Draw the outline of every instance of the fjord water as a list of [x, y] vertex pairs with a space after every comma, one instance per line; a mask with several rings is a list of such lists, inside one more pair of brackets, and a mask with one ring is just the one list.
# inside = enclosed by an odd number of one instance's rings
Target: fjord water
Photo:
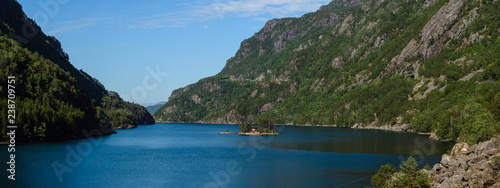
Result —
[[[409, 156], [413, 155], [419, 163], [432, 165], [440, 161], [440, 156], [452, 147], [451, 143], [429, 141], [428, 136], [405, 133], [395, 133], [373, 130], [357, 130], [346, 128], [304, 127], [281, 126], [281, 135], [268, 137], [229, 135], [218, 135], [222, 131], [238, 132], [238, 125], [163, 124], [157, 124], [130, 130], [117, 130], [118, 134], [96, 139], [75, 140], [49, 143], [21, 144], [16, 146], [16, 182], [7, 179], [7, 165], [3, 165], [5, 169], [0, 179], [1, 187], [44, 187], [364, 187], [370, 185], [370, 176], [376, 172], [380, 166], [389, 163], [397, 166]], [[4, 163], [8, 161], [7, 146], [2, 144], [0, 160]], [[57, 172], [61, 175], [59, 180]]]

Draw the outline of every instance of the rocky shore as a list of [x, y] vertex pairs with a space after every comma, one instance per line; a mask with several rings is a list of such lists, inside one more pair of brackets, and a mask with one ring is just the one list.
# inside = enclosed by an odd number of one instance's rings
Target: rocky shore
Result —
[[379, 120], [376, 120], [369, 124], [363, 124], [357, 123], [350, 128], [357, 129], [369, 129], [382, 130], [396, 132], [413, 132], [408, 128], [410, 128], [409, 124], [403, 123], [403, 116], [400, 116], [396, 118], [396, 123], [392, 125], [388, 124], [387, 124], [380, 126], [377, 125], [378, 121]]
[[252, 136], [270, 136], [279, 135], [279, 133], [241, 133], [225, 132], [221, 132], [218, 134], [235, 134], [239, 135]]
[[138, 127], [135, 125], [128, 124], [126, 125], [121, 125], [117, 127], [114, 127], [115, 130], [120, 129], [133, 129]]
[[429, 177], [433, 180], [432, 187], [439, 188], [462, 187], [495, 187], [500, 188], [500, 135], [497, 135], [488, 141], [487, 141], [476, 144], [471, 147], [466, 143], [456, 143], [450, 154], [451, 155], [443, 154], [441, 162], [435, 165], [432, 169], [428, 171]]
[[356, 124], [354, 125], [350, 128], [357, 129], [367, 129], [382, 130], [396, 132], [411, 132], [409, 129], [409, 125], [407, 124], [403, 124], [387, 125], [378, 126], [373, 123], [368, 125]]

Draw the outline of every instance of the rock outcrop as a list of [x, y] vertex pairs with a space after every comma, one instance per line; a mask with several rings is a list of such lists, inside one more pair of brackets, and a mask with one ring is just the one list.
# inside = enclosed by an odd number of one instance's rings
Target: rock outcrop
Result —
[[[479, 98], [472, 95], [462, 98], [452, 96], [462, 92], [463, 87], [455, 87], [456, 82], [473, 87], [491, 82], [480, 79], [495, 80], [483, 75], [491, 72], [498, 62], [476, 56], [497, 57], [494, 51], [481, 52], [497, 42], [489, 32], [498, 30], [487, 29], [493, 24], [483, 18], [496, 16], [495, 10], [488, 11], [487, 7], [495, 7], [497, 2], [486, 3], [457, 0], [392, 1], [384, 0], [363, 1], [355, 0], [334, 0], [315, 12], [305, 14], [300, 17], [269, 20], [262, 29], [241, 43], [240, 48], [217, 75], [203, 79], [196, 83], [173, 92], [169, 101], [155, 116], [157, 122], [215, 122], [219, 123], [250, 122], [254, 119], [270, 118], [283, 124], [308, 125], [334, 125], [364, 129], [377, 129], [402, 132], [409, 131], [436, 132], [438, 121], [427, 121], [425, 127], [418, 125], [415, 117], [433, 114], [444, 122], [447, 116], [465, 108], [461, 105], [465, 99]], [[441, 106], [443, 110], [431, 110], [437, 105]]]
[[367, 125], [357, 123], [350, 128], [357, 129], [368, 129], [381, 130], [395, 132], [410, 132], [409, 125], [409, 124], [402, 123], [403, 118], [404, 117], [400, 116], [396, 118], [396, 124], [390, 125], [391, 124], [387, 124], [380, 126], [377, 125], [377, 120]]
[[440, 163], [435, 165], [429, 172], [429, 176], [433, 179], [432, 187], [440, 188], [457, 187], [500, 187], [500, 134], [488, 141], [484, 142], [469, 147], [467, 143], [457, 143], [453, 148], [450, 155], [443, 155]]

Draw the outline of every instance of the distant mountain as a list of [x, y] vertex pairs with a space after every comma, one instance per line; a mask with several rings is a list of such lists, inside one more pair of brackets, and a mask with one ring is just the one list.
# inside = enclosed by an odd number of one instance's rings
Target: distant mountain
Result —
[[385, 0], [369, 0], [334, 1], [313, 13], [306, 14], [299, 18], [274, 19], [267, 22], [264, 27], [252, 37], [243, 41], [235, 56], [228, 60], [223, 70], [218, 74], [172, 92], [167, 104], [154, 113], [156, 122], [209, 123], [227, 123], [258, 122], [262, 119], [270, 119], [280, 124], [313, 125], [327, 125], [434, 133], [436, 138], [474, 142], [485, 140], [499, 127], [500, 115], [500, 48], [498, 11], [500, 6], [500, 1], [431, 0], [413, 1]]
[[150, 114], [154, 114], [158, 109], [167, 103], [167, 101], [162, 101], [155, 104], [147, 105], [146, 104], [146, 108]]
[[14, 124], [8, 124], [7, 115], [2, 116], [0, 141], [6, 140], [7, 125], [17, 125], [16, 134], [16, 141], [24, 142], [69, 139], [93, 136], [85, 133], [100, 131], [101, 135], [114, 133], [113, 128], [126, 127], [132, 127], [142, 124], [153, 124], [154, 120], [144, 107], [131, 103], [122, 100], [117, 93], [109, 91], [97, 80], [81, 70], [77, 70], [69, 61], [69, 57], [64, 51], [56, 37], [45, 35], [37, 24], [25, 15], [20, 4], [14, 0], [1, 0], [0, 6], [0, 82], [7, 83], [8, 76], [15, 76], [15, 87], [12, 91], [5, 83], [0, 90], [0, 112], [6, 115], [9, 106], [7, 97], [9, 93], [15, 92], [15, 112], [16, 118]]

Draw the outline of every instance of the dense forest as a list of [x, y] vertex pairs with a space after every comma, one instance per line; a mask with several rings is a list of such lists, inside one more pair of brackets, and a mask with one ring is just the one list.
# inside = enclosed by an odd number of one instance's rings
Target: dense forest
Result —
[[475, 143], [486, 140], [500, 130], [500, 56], [499, 19], [500, 2], [491, 0], [475, 1], [454, 0], [380, 1], [371, 0], [355, 1], [334, 1], [315, 12], [306, 14], [299, 18], [271, 19], [263, 29], [250, 38], [243, 41], [235, 56], [228, 60], [224, 69], [218, 74], [173, 92], [168, 102], [153, 115], [158, 122], [254, 123], [264, 119], [271, 119], [279, 124], [356, 126], [407, 126], [409, 131], [436, 134], [438, 139]]
[[[14, 0], [0, 1], [0, 80], [1, 84], [0, 93], [0, 112], [5, 115], [0, 117], [1, 121], [1, 132], [0, 141], [6, 140], [7, 125], [11, 125], [7, 119], [8, 101], [7, 95], [14, 92], [15, 96], [15, 116], [16, 134], [16, 141], [23, 142], [44, 141], [79, 138], [97, 135], [85, 135], [93, 130], [100, 130], [103, 135], [114, 133], [113, 128], [155, 123], [152, 117], [143, 106], [122, 100], [116, 92], [107, 91], [99, 81], [82, 71], [76, 69], [70, 64], [68, 54], [64, 52], [60, 44], [55, 37], [45, 35], [32, 19], [27, 18], [18, 2]], [[14, 88], [10, 91], [7, 85], [9, 76], [15, 76]]]

